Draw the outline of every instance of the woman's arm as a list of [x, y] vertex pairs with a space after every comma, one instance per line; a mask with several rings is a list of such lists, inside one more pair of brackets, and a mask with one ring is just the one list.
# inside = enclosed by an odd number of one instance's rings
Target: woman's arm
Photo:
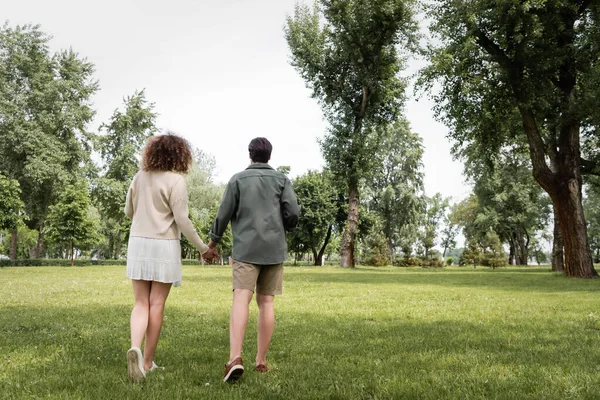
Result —
[[179, 229], [192, 244], [203, 254], [209, 250], [208, 246], [203, 242], [189, 218], [188, 198], [187, 187], [184, 177], [180, 177], [174, 186], [171, 193], [170, 204], [174, 217]]

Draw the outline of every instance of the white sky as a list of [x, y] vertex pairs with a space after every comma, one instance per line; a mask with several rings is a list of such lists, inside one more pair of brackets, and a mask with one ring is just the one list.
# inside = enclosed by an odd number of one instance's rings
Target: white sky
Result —
[[[289, 64], [289, 54], [283, 33], [285, 17], [293, 12], [295, 0], [170, 0], [109, 0], [99, 1], [71, 0], [0, 0], [0, 23], [7, 19], [12, 26], [28, 23], [40, 24], [45, 32], [53, 36], [51, 44], [54, 50], [71, 48], [95, 64], [101, 91], [93, 98], [98, 114], [91, 130], [108, 120], [114, 109], [121, 106], [123, 97], [145, 88], [147, 99], [155, 103], [159, 128], [171, 130], [184, 136], [196, 146], [215, 156], [219, 173], [218, 180], [225, 181], [248, 164], [247, 145], [252, 138], [264, 135], [273, 143], [272, 166], [290, 165], [292, 177], [311, 169], [320, 169], [324, 163], [316, 140], [326, 131], [320, 108], [297, 73]], [[406, 106], [406, 115], [414, 131], [422, 136], [425, 147], [425, 187], [429, 195], [439, 192], [458, 201], [467, 196], [469, 190], [463, 181], [461, 164], [452, 160], [446, 127], [434, 121], [430, 100], [422, 97], [418, 102], [412, 97]], [[415, 70], [419, 64], [413, 61], [409, 65], [409, 70]]]

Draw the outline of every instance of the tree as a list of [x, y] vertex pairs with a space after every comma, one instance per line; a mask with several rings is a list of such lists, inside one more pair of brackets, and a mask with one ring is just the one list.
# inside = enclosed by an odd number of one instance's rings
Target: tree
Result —
[[440, 193], [436, 193], [434, 196], [426, 198], [425, 222], [420, 235], [421, 244], [423, 248], [425, 258], [429, 257], [430, 250], [436, 245], [436, 241], [439, 229], [439, 225], [449, 204], [449, 200], [447, 198], [443, 198]]
[[327, 172], [309, 171], [293, 180], [293, 184], [302, 213], [296, 228], [288, 234], [289, 240], [296, 251], [306, 249], [312, 252], [314, 265], [321, 265], [327, 247], [331, 238], [338, 210], [337, 193], [330, 176]]
[[[534, 178], [551, 198], [557, 213], [564, 242], [565, 272], [569, 277], [597, 277], [591, 260], [582, 203], [582, 172], [598, 173], [598, 167], [594, 160], [584, 160], [581, 156], [582, 126], [586, 136], [597, 135], [597, 131], [586, 126], [597, 114], [595, 104], [599, 81], [600, 37], [599, 30], [600, 4], [587, 0], [559, 0], [540, 2], [521, 2], [481, 0], [458, 2], [451, 0], [434, 0], [428, 11], [435, 21], [431, 28], [437, 42], [430, 52], [431, 64], [424, 79], [441, 83], [439, 93], [436, 97], [438, 114], [452, 129], [451, 135], [459, 142], [477, 141], [491, 146], [502, 142], [507, 135], [518, 136], [528, 143]], [[515, 125], [504, 122], [516, 119], [523, 125], [519, 131], [509, 129]]]
[[445, 259], [447, 251], [455, 248], [457, 243], [456, 238], [458, 234], [459, 226], [453, 223], [449, 217], [445, 216], [443, 220], [444, 222], [444, 227], [441, 232], [441, 240], [440, 244], [443, 248], [442, 257]]
[[400, 119], [392, 125], [383, 127], [383, 133], [381, 137], [381, 151], [375, 154], [375, 163], [374, 170], [367, 184], [366, 196], [370, 204], [370, 209], [374, 211], [380, 216], [382, 231], [386, 240], [389, 258], [393, 259], [395, 250], [403, 241], [402, 234], [411, 225], [419, 225], [422, 219], [425, 207], [422, 164], [423, 148], [422, 141], [418, 134], [411, 132], [408, 122], [404, 119]]
[[90, 217], [90, 211], [91, 203], [89, 195], [88, 187], [85, 181], [80, 181], [72, 185], [68, 185], [61, 194], [57, 203], [50, 207], [48, 218], [48, 238], [51, 242], [69, 245], [70, 249], [71, 265], [74, 266], [74, 261], [75, 247], [82, 248], [89, 248], [94, 244], [98, 236], [99, 227], [96, 220]]
[[124, 209], [127, 191], [131, 181], [139, 168], [139, 154], [146, 141], [158, 131], [155, 124], [156, 116], [153, 103], [148, 103], [143, 90], [124, 99], [124, 112], [118, 109], [114, 111], [108, 123], [103, 124], [99, 129], [105, 133], [97, 137], [96, 146], [104, 163], [103, 175], [96, 180], [93, 194], [103, 220], [103, 230], [109, 241], [110, 245], [109, 253], [112, 258], [119, 259], [121, 252], [121, 247], [129, 232], [130, 222], [124, 213]]
[[[205, 231], [207, 237], [224, 191], [224, 185], [214, 183], [216, 164], [214, 156], [210, 155], [199, 149], [195, 149], [194, 154], [194, 162], [186, 177], [189, 201], [190, 219], [195, 227], [200, 231]], [[181, 237], [181, 243], [182, 251], [185, 258], [198, 258], [197, 248], [184, 237]], [[220, 251], [229, 254], [227, 245], [227, 241], [222, 244], [220, 242]], [[231, 233], [227, 229], [226, 234]]]
[[355, 241], [358, 225], [360, 180], [372, 171], [374, 158], [380, 148], [376, 129], [395, 121], [400, 114], [404, 95], [405, 82], [398, 75], [403, 65], [397, 50], [398, 46], [411, 47], [416, 41], [416, 27], [412, 13], [412, 2], [408, 0], [319, 0], [312, 8], [297, 4], [294, 16], [287, 17], [285, 35], [292, 54], [292, 64], [298, 71], [321, 105], [330, 128], [321, 145], [327, 165], [337, 180], [344, 182], [348, 195], [348, 214], [341, 245], [341, 266], [353, 267], [355, 263], [354, 254]]
[[33, 256], [40, 257], [42, 252], [47, 212], [71, 177], [82, 174], [82, 167], [90, 159], [89, 141], [90, 137], [85, 127], [93, 118], [94, 112], [91, 106], [91, 97], [98, 89], [97, 82], [93, 80], [94, 66], [71, 50], [51, 54], [48, 44], [50, 38], [37, 27], [30, 25], [11, 27], [6, 23], [0, 30], [0, 172], [10, 179], [15, 179], [19, 182], [29, 226], [38, 230], [38, 240]]
[[587, 219], [590, 242], [590, 247], [594, 261], [600, 264], [600, 185], [589, 185], [587, 193], [587, 197], [584, 203], [584, 207]]
[[532, 177], [528, 165], [528, 161], [521, 152], [513, 149], [503, 150], [485, 165], [479, 165], [477, 174], [470, 174], [475, 181], [474, 191], [478, 199], [478, 221], [480, 236], [484, 235], [491, 229], [498, 235], [501, 241], [508, 243], [510, 251], [509, 260], [510, 264], [527, 265], [529, 257], [528, 253], [529, 243], [537, 231], [544, 229], [547, 224], [550, 211], [548, 198]]
[[10, 259], [15, 261], [17, 254], [17, 229], [22, 220], [24, 204], [20, 197], [21, 193], [18, 181], [6, 178], [5, 176], [0, 173], [0, 199], [3, 199], [0, 203], [0, 230], [11, 230]]

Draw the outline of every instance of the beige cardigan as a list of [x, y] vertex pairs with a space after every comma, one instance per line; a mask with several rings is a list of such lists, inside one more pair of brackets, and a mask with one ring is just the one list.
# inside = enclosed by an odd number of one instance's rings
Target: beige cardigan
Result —
[[134, 177], [127, 194], [125, 209], [125, 213], [132, 221], [130, 236], [160, 239], [180, 239], [182, 233], [202, 254], [208, 251], [208, 247], [199, 236], [189, 218], [187, 185], [183, 176], [174, 172], [158, 171], [139, 171]]

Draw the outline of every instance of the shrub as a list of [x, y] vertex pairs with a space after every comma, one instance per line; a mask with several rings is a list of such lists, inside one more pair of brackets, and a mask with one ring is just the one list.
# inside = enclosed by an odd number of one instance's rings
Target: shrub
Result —
[[446, 265], [449, 266], [453, 265], [454, 259], [452, 257], [448, 257], [446, 260]]

